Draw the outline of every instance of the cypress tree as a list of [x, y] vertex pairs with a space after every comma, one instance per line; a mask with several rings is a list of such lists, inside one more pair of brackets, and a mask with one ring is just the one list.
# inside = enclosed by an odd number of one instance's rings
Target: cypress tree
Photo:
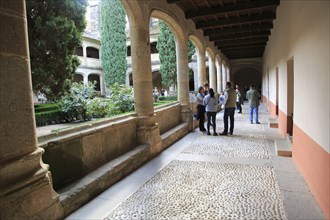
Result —
[[120, 84], [125, 84], [126, 73], [127, 67], [126, 55], [127, 51], [126, 46], [126, 36], [125, 32], [126, 20], [125, 21], [126, 14], [120, 0], [101, 0], [101, 33], [102, 57], [101, 57], [103, 72], [104, 70], [105, 83], [107, 87], [109, 87], [116, 82]]
[[[161, 64], [160, 66], [160, 70], [162, 77], [162, 84], [168, 86], [176, 85], [177, 81], [176, 58], [176, 52], [175, 39], [173, 34], [171, 30], [163, 21], [159, 21], [159, 32], [157, 44], [157, 49], [159, 52], [159, 56]], [[188, 49], [188, 62], [191, 62], [192, 58], [192, 56], [195, 52], [195, 48], [190, 39], [187, 43]]]

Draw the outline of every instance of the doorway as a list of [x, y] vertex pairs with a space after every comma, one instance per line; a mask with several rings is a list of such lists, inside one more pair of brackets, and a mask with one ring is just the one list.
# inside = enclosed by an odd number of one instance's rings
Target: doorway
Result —
[[276, 68], [276, 100], [275, 113], [277, 117], [279, 113], [279, 70], [277, 66]]
[[292, 58], [287, 61], [287, 132], [291, 137], [293, 133], [293, 129], [294, 107], [294, 59]]

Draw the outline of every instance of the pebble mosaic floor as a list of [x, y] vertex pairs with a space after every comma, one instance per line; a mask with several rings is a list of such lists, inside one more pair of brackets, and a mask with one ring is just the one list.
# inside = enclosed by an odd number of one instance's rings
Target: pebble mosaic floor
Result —
[[210, 163], [186, 161], [173, 161], [116, 209], [106, 218], [107, 220], [114, 219], [148, 219], [152, 220], [157, 219], [286, 219], [280, 191], [276, 182], [274, 171], [268, 167], [231, 164]]
[[[228, 163], [228, 164], [206, 161], [173, 160], [125, 201], [109, 214], [106, 220], [118, 219], [122, 220], [133, 219], [153, 220], [214, 219], [286, 219], [283, 204], [283, 200], [273, 168], [269, 166], [264, 166]], [[188, 145], [181, 153], [191, 155], [206, 155], [224, 157], [263, 159], [269, 159], [270, 154], [267, 143], [264, 125], [250, 124], [247, 120], [248, 115], [236, 115], [234, 136], [208, 136], [204, 134]], [[221, 132], [223, 127], [222, 117], [218, 114], [217, 123], [217, 132]]]
[[195, 141], [188, 147], [182, 152], [188, 154], [200, 154], [220, 156], [237, 157], [248, 157], [260, 159], [269, 159], [269, 153], [268, 149], [265, 135], [261, 134], [240, 134], [242, 135], [228, 136], [203, 136]]

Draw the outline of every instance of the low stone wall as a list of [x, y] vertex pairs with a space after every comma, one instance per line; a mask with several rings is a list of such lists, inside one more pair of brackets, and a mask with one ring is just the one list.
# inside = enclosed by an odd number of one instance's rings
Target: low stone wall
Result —
[[86, 126], [86, 125], [76, 128], [71, 128], [39, 138], [39, 146], [44, 148], [43, 161], [47, 164], [49, 164], [53, 180], [54, 188], [58, 189], [66, 185], [98, 167], [133, 149], [136, 145], [136, 117], [131, 116], [127, 116], [122, 118], [110, 120], [107, 120]]
[[[92, 123], [62, 130], [38, 138], [39, 146], [45, 150], [42, 161], [49, 165], [52, 176], [54, 188], [57, 190], [79, 179], [88, 173], [130, 151], [137, 147], [137, 118], [135, 114], [131, 114], [111, 119], [106, 119]], [[155, 108], [156, 120], [159, 126], [160, 135], [176, 127], [181, 124], [181, 105], [177, 102]], [[177, 138], [167, 140], [168, 144], [176, 141]], [[182, 136], [187, 132], [185, 128]], [[149, 157], [153, 155], [145, 155]]]
[[155, 116], [156, 122], [158, 124], [160, 132], [160, 134], [162, 134], [166, 132], [175, 127], [181, 123], [181, 107], [179, 103], [177, 101], [176, 103], [164, 106], [165, 107], [157, 108], [156, 107], [155, 112], [156, 118]]

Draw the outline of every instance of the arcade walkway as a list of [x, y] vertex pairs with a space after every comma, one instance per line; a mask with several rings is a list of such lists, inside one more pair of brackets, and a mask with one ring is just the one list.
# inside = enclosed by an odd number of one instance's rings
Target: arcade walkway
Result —
[[[67, 219], [193, 219], [324, 219], [306, 184], [293, 163], [291, 158], [287, 158], [275, 156], [274, 139], [280, 137], [277, 130], [269, 128], [267, 123], [269, 116], [261, 106], [260, 116], [262, 125], [249, 124], [247, 106], [244, 104], [243, 115], [236, 114], [234, 136], [208, 136], [196, 131], [187, 135], [144, 166], [103, 193], [86, 205], [67, 217]], [[223, 127], [222, 112], [218, 114], [217, 132], [221, 132]]]

